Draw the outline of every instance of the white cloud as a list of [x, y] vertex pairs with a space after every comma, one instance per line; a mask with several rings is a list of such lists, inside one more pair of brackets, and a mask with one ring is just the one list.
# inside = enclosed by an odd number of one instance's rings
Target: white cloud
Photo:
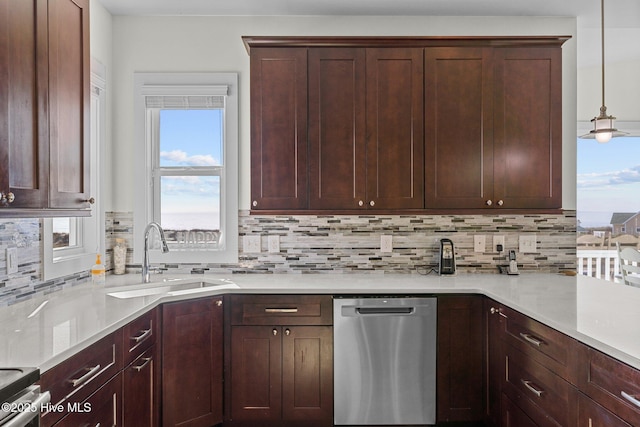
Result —
[[577, 174], [577, 188], [588, 188], [607, 187], [640, 182], [640, 165], [631, 168], [618, 171], [614, 171], [598, 173], [593, 173]]
[[220, 162], [211, 155], [196, 155], [190, 156], [185, 152], [181, 150], [173, 150], [171, 151], [162, 151], [160, 154], [161, 159], [163, 159], [180, 164], [186, 166], [213, 166], [220, 165]]

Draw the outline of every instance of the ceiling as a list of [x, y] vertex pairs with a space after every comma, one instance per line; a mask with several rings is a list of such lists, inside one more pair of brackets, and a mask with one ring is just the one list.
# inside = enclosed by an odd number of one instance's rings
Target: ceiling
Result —
[[[549, 16], [578, 17], [578, 27], [598, 27], [600, 23], [600, 2], [595, 0], [407, 0], [97, 0], [114, 15], [136, 15], [159, 16], [182, 15], [264, 16], [290, 15], [294, 16], [311, 15], [351, 15], [365, 16], [369, 15], [394, 16]], [[635, 28], [640, 27], [640, 0], [605, 0], [606, 27]]]

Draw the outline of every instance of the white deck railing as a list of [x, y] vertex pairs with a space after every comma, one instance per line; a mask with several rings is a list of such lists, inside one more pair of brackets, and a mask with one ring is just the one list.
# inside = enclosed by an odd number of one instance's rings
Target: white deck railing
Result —
[[617, 250], [585, 250], [577, 249], [577, 256], [578, 260], [577, 267], [577, 271], [579, 275], [584, 275], [611, 281], [619, 281], [620, 271]]

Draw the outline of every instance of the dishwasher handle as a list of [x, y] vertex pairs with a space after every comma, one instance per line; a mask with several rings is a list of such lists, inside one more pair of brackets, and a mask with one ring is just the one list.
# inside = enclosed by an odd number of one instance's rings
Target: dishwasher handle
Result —
[[397, 306], [399, 307], [356, 307], [357, 314], [362, 315], [410, 315], [415, 312], [415, 308], [413, 307]]

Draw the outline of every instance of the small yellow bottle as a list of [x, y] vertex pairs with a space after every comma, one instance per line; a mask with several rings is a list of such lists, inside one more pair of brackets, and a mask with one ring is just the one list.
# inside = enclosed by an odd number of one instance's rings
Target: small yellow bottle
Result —
[[92, 284], [97, 285], [105, 285], [105, 270], [104, 266], [101, 262], [100, 254], [97, 254], [96, 261], [91, 270], [91, 274]]

